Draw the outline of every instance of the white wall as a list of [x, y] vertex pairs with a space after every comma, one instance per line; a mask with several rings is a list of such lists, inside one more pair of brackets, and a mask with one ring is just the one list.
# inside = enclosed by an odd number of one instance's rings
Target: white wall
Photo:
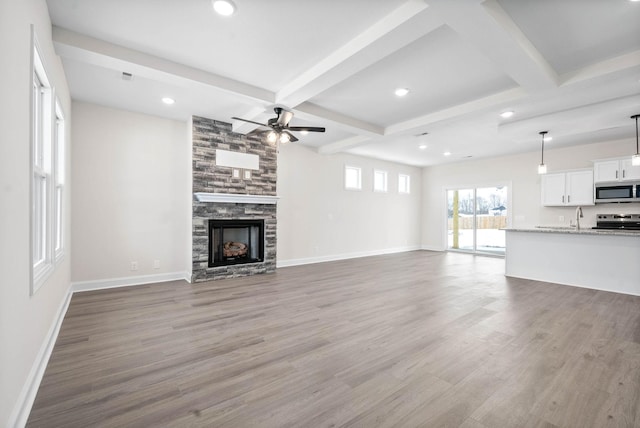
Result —
[[[45, 0], [30, 0], [12, 1], [2, 0], [0, 4], [0, 54], [3, 64], [0, 68], [0, 89], [3, 99], [0, 105], [0, 345], [0, 426], [13, 426], [20, 417], [18, 413], [28, 394], [49, 334], [66, 299], [70, 284], [70, 259], [68, 249], [65, 257], [57, 264], [54, 272], [34, 295], [30, 297], [30, 212], [31, 208], [30, 189], [30, 136], [31, 34], [30, 25], [34, 26], [47, 74], [61, 103], [68, 125], [70, 121], [70, 103], [69, 92], [61, 63], [55, 54], [51, 39], [51, 25]], [[65, 237], [69, 243], [69, 191], [64, 201], [65, 213], [64, 217]], [[67, 170], [67, 189], [71, 189]], [[70, 141], [68, 135], [65, 144], [68, 149]]]
[[[277, 191], [279, 197], [277, 218], [278, 236], [277, 250], [278, 266], [283, 266], [420, 248], [420, 220], [421, 170], [414, 167], [347, 154], [321, 155], [300, 145], [288, 144], [280, 147], [278, 162], [278, 174]], [[344, 164], [361, 167], [363, 178], [361, 191], [344, 190]], [[373, 193], [373, 168], [387, 170], [389, 179], [389, 193]], [[409, 174], [411, 178], [411, 195], [402, 195], [397, 192], [397, 173]]]
[[[511, 218], [513, 226], [558, 225], [568, 225], [575, 213], [575, 207], [542, 207], [540, 201], [540, 177], [537, 173], [537, 166], [540, 160], [540, 152], [532, 152], [522, 154], [423, 168], [423, 196], [422, 243], [425, 248], [440, 250], [445, 249], [446, 207], [445, 188], [487, 186], [504, 183], [511, 183], [512, 200], [511, 205]], [[613, 157], [631, 156], [635, 149], [635, 139], [595, 144], [591, 144], [558, 149], [545, 149], [545, 160], [549, 174], [558, 171], [593, 167], [592, 160]], [[589, 227], [596, 224], [596, 214], [616, 212], [640, 212], [640, 204], [601, 204], [584, 208], [581, 223]], [[565, 222], [558, 221], [561, 215], [565, 217]]]
[[[145, 277], [152, 275], [185, 274], [188, 270], [186, 254], [192, 253], [189, 243], [190, 193], [190, 143], [187, 139], [187, 123], [74, 101], [73, 106], [73, 183], [72, 280], [75, 284], [89, 281], [127, 283], [131, 277]], [[138, 271], [132, 271], [130, 265], [132, 261], [138, 262]], [[160, 269], [153, 269], [154, 260], [160, 260]]]

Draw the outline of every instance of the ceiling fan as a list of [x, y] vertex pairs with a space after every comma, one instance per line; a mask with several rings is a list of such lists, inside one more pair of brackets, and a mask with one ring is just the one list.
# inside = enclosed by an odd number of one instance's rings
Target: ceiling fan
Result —
[[247, 135], [266, 135], [267, 141], [272, 143], [278, 141], [283, 143], [299, 141], [291, 132], [303, 131], [312, 132], [325, 132], [325, 127], [289, 126], [289, 122], [294, 116], [293, 112], [286, 110], [281, 107], [275, 107], [274, 110], [277, 116], [268, 120], [266, 124], [261, 123], [237, 117], [232, 117], [232, 119], [246, 122], [261, 126], [261, 127], [270, 128], [270, 130], [261, 130], [257, 129], [248, 133]]

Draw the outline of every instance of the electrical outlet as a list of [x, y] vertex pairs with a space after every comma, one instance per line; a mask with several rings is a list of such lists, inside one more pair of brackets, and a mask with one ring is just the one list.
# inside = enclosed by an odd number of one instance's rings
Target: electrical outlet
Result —
[[132, 261], [130, 266], [130, 270], [133, 271], [137, 271], [138, 269], [138, 262], [136, 261]]
[[565, 217], [562, 215], [560, 215], [559, 218], [559, 222], [562, 223], [565, 221]]
[[153, 268], [155, 269], [159, 269], [160, 267], [160, 260], [154, 260], [153, 264]]

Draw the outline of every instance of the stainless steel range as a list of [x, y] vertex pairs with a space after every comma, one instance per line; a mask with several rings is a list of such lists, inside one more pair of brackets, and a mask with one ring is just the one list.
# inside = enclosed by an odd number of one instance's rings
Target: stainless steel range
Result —
[[592, 229], [627, 230], [640, 231], [640, 214], [598, 214], [597, 217], [596, 227]]

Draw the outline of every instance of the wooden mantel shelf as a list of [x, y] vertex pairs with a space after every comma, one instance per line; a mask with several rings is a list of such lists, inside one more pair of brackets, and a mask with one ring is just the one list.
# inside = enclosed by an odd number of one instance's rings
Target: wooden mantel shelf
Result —
[[196, 192], [194, 195], [197, 201], [201, 202], [236, 203], [270, 204], [276, 204], [279, 198], [278, 196], [262, 195], [236, 194], [212, 193]]

